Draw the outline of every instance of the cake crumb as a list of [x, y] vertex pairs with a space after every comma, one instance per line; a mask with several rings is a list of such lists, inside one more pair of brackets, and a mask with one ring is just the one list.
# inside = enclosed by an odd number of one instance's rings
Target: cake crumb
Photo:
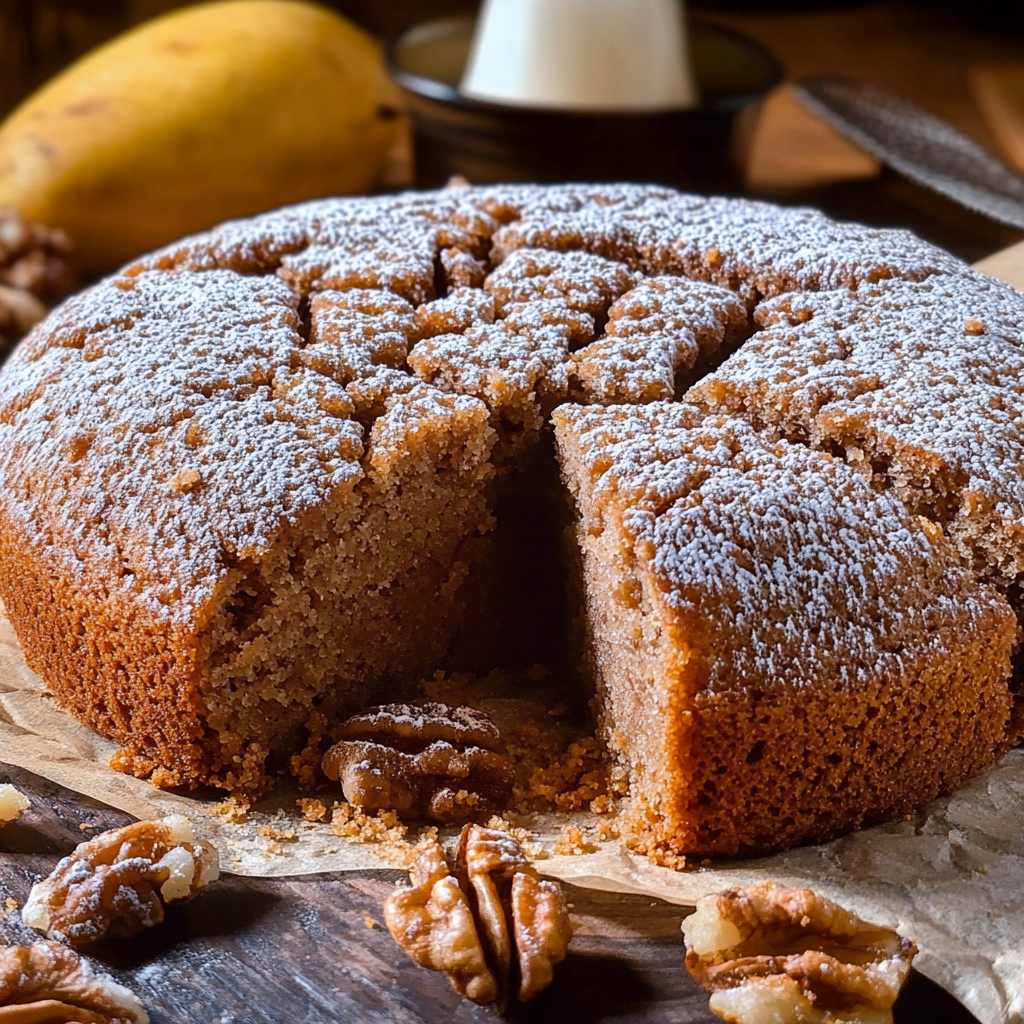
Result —
[[328, 810], [327, 806], [320, 800], [315, 798], [299, 798], [296, 802], [301, 811], [303, 819], [307, 822], [320, 822], [325, 821]]
[[364, 917], [364, 923], [367, 928], [372, 930], [379, 929], [380, 925], [374, 918], [367, 914]]
[[528, 726], [518, 731], [509, 744], [510, 753], [524, 769], [526, 785], [517, 785], [514, 796], [514, 805], [519, 812], [552, 810], [561, 812], [585, 809], [595, 800], [609, 793], [609, 776], [599, 743], [593, 735], [574, 740], [561, 752], [551, 749], [552, 737], [534, 726]]
[[5, 906], [7, 911], [12, 912], [18, 909], [19, 904], [14, 898], [8, 897], [5, 901]]
[[396, 812], [381, 810], [374, 816], [368, 816], [357, 807], [346, 802], [338, 802], [331, 807], [330, 829], [337, 836], [353, 844], [373, 844], [379, 848], [374, 852], [383, 860], [396, 866], [406, 866], [414, 848], [406, 839], [407, 828], [400, 820]]
[[96, 827], [88, 822], [83, 822], [78, 825], [79, 831], [87, 831], [92, 830]]
[[171, 482], [171, 486], [174, 491], [181, 493], [187, 493], [197, 488], [201, 482], [201, 476], [199, 472], [194, 469], [185, 469], [178, 472]]
[[246, 823], [250, 804], [247, 799], [231, 797], [224, 801], [206, 808], [206, 814], [222, 817], [227, 823], [234, 824]]
[[512, 813], [506, 811], [500, 816], [491, 816], [485, 827], [507, 833], [519, 842], [530, 861], [547, 858], [547, 853], [543, 846], [538, 840], [535, 833], [523, 827], [516, 825]]
[[257, 835], [270, 840], [265, 853], [265, 857], [280, 856], [285, 855], [284, 843], [298, 843], [298, 836], [294, 830], [276, 828], [271, 824], [259, 826], [256, 830]]
[[982, 336], [985, 332], [985, 327], [983, 322], [974, 318], [970, 318], [965, 321], [964, 328], [964, 334], [970, 336]]
[[294, 830], [288, 829], [279, 829], [269, 824], [257, 827], [256, 832], [260, 836], [280, 842], [297, 842], [298, 838], [297, 834]]
[[161, 789], [172, 789], [182, 785], [184, 780], [179, 772], [163, 767], [156, 767], [150, 775], [149, 780], [154, 787]]
[[[641, 836], [630, 836], [625, 839], [625, 846], [632, 851], [645, 855], [650, 863], [656, 866], [666, 867], [676, 871], [684, 871], [690, 866], [686, 856], [674, 853], [651, 843], [647, 837]], [[701, 865], [706, 866], [710, 864], [711, 860], [704, 860]]]
[[571, 825], [563, 826], [561, 835], [556, 841], [553, 848], [555, 854], [559, 856], [577, 856], [598, 851], [597, 847], [585, 838], [580, 828]]

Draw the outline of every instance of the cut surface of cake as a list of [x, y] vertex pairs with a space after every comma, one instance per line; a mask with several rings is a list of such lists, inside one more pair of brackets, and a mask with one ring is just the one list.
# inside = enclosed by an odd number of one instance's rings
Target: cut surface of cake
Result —
[[604, 735], [630, 768], [635, 832], [646, 849], [728, 854], [757, 852], [827, 836], [907, 812], [981, 770], [1005, 748], [1010, 701], [1005, 678], [1017, 623], [1004, 599], [965, 570], [939, 529], [881, 493], [842, 461], [788, 442], [769, 440], [738, 418], [704, 415], [691, 404], [659, 403], [603, 409], [565, 406], [554, 413], [559, 457], [577, 508], [577, 537], [586, 588], [589, 644]]
[[[1024, 297], [906, 233], [838, 224], [813, 211], [683, 195], [656, 186], [497, 186], [312, 203], [225, 225], [146, 257], [60, 306], [22, 342], [0, 373], [0, 594], [31, 666], [66, 709], [123, 746], [116, 766], [164, 785], [213, 785], [255, 796], [288, 771], [314, 784], [321, 754], [343, 717], [465, 657], [483, 668], [535, 660], [537, 634], [564, 648], [571, 632], [559, 607], [578, 582], [595, 706], [608, 752], [630, 770], [629, 819], [637, 845], [669, 854], [762, 850], [828, 835], [903, 812], [988, 766], [1023, 728], [1018, 684], [1010, 677], [1024, 564], [1024, 434], [1018, 424]], [[578, 521], [571, 559], [556, 558], [571, 492]]]

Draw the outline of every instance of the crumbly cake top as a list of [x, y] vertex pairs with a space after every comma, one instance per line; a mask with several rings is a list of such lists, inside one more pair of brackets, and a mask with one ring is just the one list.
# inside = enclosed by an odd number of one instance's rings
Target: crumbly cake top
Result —
[[[642, 186], [511, 186], [314, 202], [219, 227], [144, 258], [60, 307], [24, 341], [0, 374], [0, 513], [26, 541], [41, 545], [69, 571], [121, 590], [158, 612], [189, 618], [232, 564], [267, 550], [283, 527], [383, 466], [416, 417], [487, 413], [501, 436], [535, 436], [552, 408], [566, 400], [610, 402], [664, 399], [690, 365], [749, 332], [748, 314], [763, 298], [801, 289], [844, 289], [827, 301], [856, 305], [845, 289], [874, 294], [871, 282], [898, 277], [957, 293], [975, 280], [959, 261], [905, 233], [836, 224], [818, 213], [738, 200], [705, 199]], [[920, 415], [946, 399], [925, 388]], [[998, 472], [1015, 464], [1010, 446]]]
[[937, 275], [920, 282], [889, 280], [859, 290], [787, 295], [760, 304], [756, 316], [763, 329], [721, 367], [692, 390], [690, 397], [706, 408], [739, 412], [787, 436], [819, 447], [838, 446], [849, 461], [918, 510], [950, 529], [980, 566], [988, 565], [1010, 579], [1024, 569], [1024, 547], [1019, 542], [1024, 526], [1024, 296], [990, 277], [965, 270], [956, 277]]
[[494, 242], [500, 258], [517, 248], [583, 249], [621, 261], [650, 275], [677, 274], [724, 285], [751, 298], [801, 289], [820, 290], [852, 287], [889, 277], [922, 279], [935, 273], [956, 273], [964, 266], [955, 258], [906, 232], [835, 223], [820, 212], [805, 208], [781, 208], [755, 201], [681, 195], [667, 190], [621, 187], [593, 202], [579, 188], [559, 202], [538, 193], [522, 204], [520, 216], [496, 233]]
[[350, 417], [352, 403], [338, 384], [295, 364], [302, 347], [295, 295], [275, 277], [253, 278], [219, 270], [201, 274], [151, 272], [99, 286], [70, 300], [22, 346], [5, 372], [0, 417], [0, 482], [7, 514], [21, 513], [19, 527], [105, 572], [111, 586], [159, 607], [187, 601], [190, 588], [208, 589], [223, 570], [224, 560], [246, 558], [279, 529], [285, 510], [294, 515], [317, 504], [335, 487], [350, 486], [360, 474], [364, 429]]
[[735, 341], [747, 333], [748, 319], [744, 304], [734, 292], [714, 284], [671, 276], [658, 276], [643, 281], [611, 304], [604, 337], [584, 347], [572, 359], [580, 397], [585, 402], [603, 404], [638, 403], [674, 397], [678, 384], [702, 357], [711, 357], [731, 333]]
[[561, 448], [574, 448], [573, 465], [589, 467], [586, 531], [618, 530], [627, 564], [634, 558], [650, 581], [648, 598], [663, 602], [683, 626], [682, 644], [704, 662], [709, 693], [740, 689], [751, 679], [760, 687], [808, 686], [821, 677], [853, 686], [862, 681], [898, 678], [920, 658], [953, 653], [958, 636], [1009, 620], [1010, 611], [993, 589], [977, 583], [935, 526], [907, 512], [901, 502], [873, 490], [866, 479], [837, 458], [783, 441], [770, 441], [744, 421], [728, 416], [707, 416], [691, 404], [658, 402], [643, 406], [595, 407], [564, 406], [554, 414]]

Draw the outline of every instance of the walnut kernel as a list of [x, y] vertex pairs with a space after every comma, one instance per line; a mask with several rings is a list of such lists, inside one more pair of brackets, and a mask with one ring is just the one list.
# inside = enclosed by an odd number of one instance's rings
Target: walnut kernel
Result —
[[28, 798], [11, 784], [0, 784], [0, 826], [17, 820], [23, 811], [27, 809], [30, 805]]
[[102, 834], [82, 844], [59, 862], [51, 874], [33, 887], [22, 914], [24, 923], [54, 938], [76, 946], [106, 937], [127, 938], [163, 921], [165, 903], [191, 897], [220, 875], [217, 850], [208, 842], [196, 842], [187, 820], [178, 814], [156, 821], [141, 821]]
[[55, 942], [41, 941], [28, 946], [0, 947], [0, 1021], [47, 1024], [45, 1022], [72, 1021], [82, 1024], [148, 1024], [149, 1017], [133, 993], [123, 986], [93, 973], [88, 964], [80, 959], [77, 953]]
[[321, 766], [329, 779], [340, 780], [346, 800], [368, 812], [390, 809], [404, 815], [423, 816], [451, 825], [504, 809], [510, 799], [516, 776], [510, 760], [504, 755], [500, 736], [487, 714], [468, 708], [450, 708], [445, 704], [427, 703], [421, 706], [399, 704], [373, 708], [344, 722], [339, 732], [340, 740], [325, 755]]
[[400, 886], [384, 903], [385, 923], [395, 940], [420, 967], [446, 972], [455, 990], [482, 1006], [494, 1002], [498, 995], [497, 981], [487, 964], [469, 901], [450, 872], [439, 843], [434, 842], [424, 845], [414, 858], [410, 871], [410, 886]]
[[75, 275], [72, 263], [72, 246], [66, 234], [62, 230], [49, 228], [26, 219], [10, 207], [0, 208], [0, 284], [26, 291], [44, 301], [56, 301], [74, 289]]
[[890, 929], [870, 924], [809, 889], [785, 889], [772, 882], [704, 897], [683, 924], [687, 969], [711, 994], [709, 1008], [722, 1019], [739, 1024], [891, 1024], [891, 1009], [909, 972], [916, 946]]
[[419, 965], [446, 973], [457, 992], [481, 1005], [496, 1003], [504, 1010], [512, 993], [522, 1002], [529, 1001], [552, 982], [554, 966], [565, 958], [571, 935], [568, 910], [559, 884], [541, 878], [529, 863], [519, 842], [507, 832], [471, 825], [464, 826], [453, 865], [449, 865], [437, 841], [422, 843], [413, 861], [409, 886], [401, 886], [384, 902], [385, 922], [396, 941]]

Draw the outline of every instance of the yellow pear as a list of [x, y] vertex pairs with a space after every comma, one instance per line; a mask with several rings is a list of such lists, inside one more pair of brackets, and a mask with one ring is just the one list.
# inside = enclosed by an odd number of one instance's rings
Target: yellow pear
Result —
[[85, 56], [32, 95], [0, 125], [0, 202], [43, 224], [64, 229], [75, 243], [84, 272], [107, 271], [144, 252], [226, 219], [317, 196], [365, 192], [372, 186], [395, 136], [397, 93], [384, 68], [376, 42], [362, 30], [326, 8], [295, 0], [228, 0], [185, 8], [141, 25]]

